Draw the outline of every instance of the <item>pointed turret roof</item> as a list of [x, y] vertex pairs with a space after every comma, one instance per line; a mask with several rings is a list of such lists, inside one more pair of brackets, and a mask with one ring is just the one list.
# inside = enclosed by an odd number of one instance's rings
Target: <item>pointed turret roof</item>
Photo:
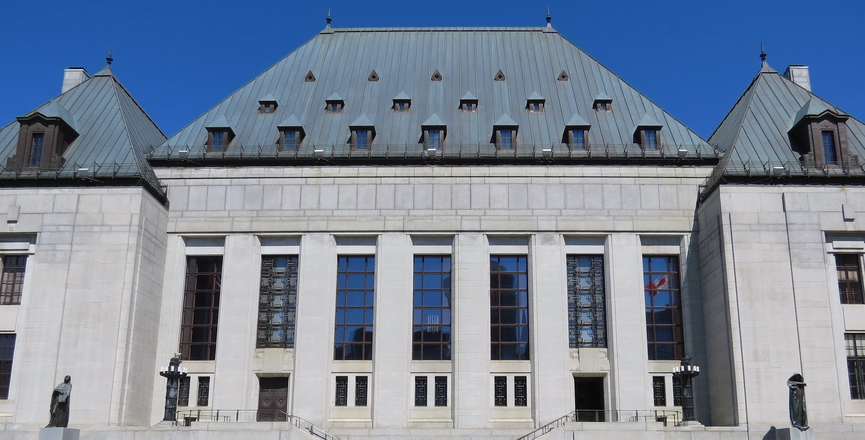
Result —
[[[94, 183], [128, 179], [131, 185], [142, 185], [161, 201], [165, 201], [165, 194], [145, 156], [165, 141], [166, 137], [154, 122], [110, 71], [104, 70], [77, 86], [41, 105], [26, 115], [39, 113], [45, 116], [62, 118], [78, 135], [63, 154], [64, 164], [60, 169], [41, 173], [36, 179], [47, 178], [56, 179], [60, 186], [65, 179], [74, 179], [77, 167], [89, 167]], [[19, 122], [15, 121], [0, 129], [0, 177], [0, 186], [5, 178], [15, 178], [15, 171], [5, 168], [8, 158], [16, 154], [20, 126]], [[16, 184], [20, 186], [22, 181], [18, 180]]]
[[[727, 167], [742, 167], [742, 163], [799, 163], [800, 154], [792, 148], [789, 131], [800, 119], [808, 115], [817, 115], [827, 111], [840, 115], [847, 115], [835, 106], [789, 80], [763, 62], [759, 72], [708, 140], [724, 152], [727, 157]], [[851, 117], [846, 123], [848, 133], [847, 144], [849, 152], [865, 158], [865, 124]]]

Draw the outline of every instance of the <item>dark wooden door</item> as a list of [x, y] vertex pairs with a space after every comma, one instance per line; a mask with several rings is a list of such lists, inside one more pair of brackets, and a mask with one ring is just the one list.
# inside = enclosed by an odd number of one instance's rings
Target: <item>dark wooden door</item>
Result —
[[288, 390], [288, 377], [260, 377], [259, 380], [260, 385], [257, 421], [269, 422], [276, 421], [286, 421]]

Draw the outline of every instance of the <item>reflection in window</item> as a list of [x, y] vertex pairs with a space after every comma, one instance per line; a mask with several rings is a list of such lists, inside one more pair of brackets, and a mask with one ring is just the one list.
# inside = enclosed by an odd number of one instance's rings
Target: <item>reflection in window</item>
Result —
[[851, 399], [865, 399], [865, 333], [849, 333], [845, 334], [846, 350], [849, 378]]
[[490, 262], [491, 342], [491, 360], [529, 360], [528, 284], [527, 261], [527, 256], [491, 256]]
[[210, 148], [210, 151], [224, 151], [225, 145], [226, 133], [223, 131], [212, 131], [212, 140]]
[[31, 137], [31, 144], [29, 161], [28, 166], [35, 167], [40, 165], [41, 161], [44, 142], [44, 133], [33, 133]]
[[262, 260], [259, 305], [257, 340], [256, 348], [294, 348], [294, 343], [297, 291], [298, 256], [263, 256]]
[[582, 128], [576, 128], [570, 130], [571, 144], [571, 149], [586, 149], [586, 143], [585, 139], [586, 135], [586, 130]]
[[413, 339], [412, 360], [451, 360], [451, 346], [450, 342], [451, 328], [451, 256], [414, 256]]
[[186, 287], [184, 291], [183, 312], [181, 330], [180, 351], [182, 360], [215, 360], [217, 331], [221, 281], [222, 256], [214, 257], [187, 257]]
[[648, 360], [673, 360], [680, 359], [684, 354], [683, 329], [679, 281], [678, 256], [643, 256], [643, 265], [645, 308], [647, 328]]
[[373, 325], [374, 311], [374, 276], [375, 256], [339, 256], [338, 261], [336, 318], [334, 360], [372, 360]]
[[499, 132], [499, 141], [498, 145], [499, 149], [513, 149], [513, 130], [509, 129], [500, 129]]
[[654, 150], [658, 148], [657, 137], [657, 130], [650, 129], [646, 129], [644, 132], [644, 148], [648, 150]]
[[860, 255], [856, 254], [835, 254], [837, 276], [840, 295], [840, 300], [842, 304], [865, 304], [865, 299], [863, 295], [861, 271]]
[[568, 299], [569, 343], [571, 348], [590, 347], [606, 347], [605, 318], [605, 300], [603, 256], [568, 256], [567, 261], [568, 279]]
[[20, 304], [24, 278], [27, 256], [25, 255], [7, 255], [2, 257], [2, 274], [0, 274], [0, 305], [11, 305]]
[[833, 131], [822, 131], [822, 142], [824, 154], [825, 164], [837, 164], [837, 159], [835, 143], [835, 137]]
[[8, 399], [11, 377], [13, 357], [16, 338], [16, 334], [0, 334], [0, 399]]

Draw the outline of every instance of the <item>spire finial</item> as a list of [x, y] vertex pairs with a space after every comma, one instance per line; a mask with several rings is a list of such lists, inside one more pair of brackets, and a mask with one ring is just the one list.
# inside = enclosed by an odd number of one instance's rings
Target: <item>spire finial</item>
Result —
[[760, 57], [761, 61], [765, 63], [766, 62], [767, 54], [763, 43], [761, 40], [761, 50]]
[[326, 19], [327, 28], [329, 28], [331, 24], [332, 20], [331, 15], [331, 10], [329, 6], [328, 11], [328, 13]]
[[106, 61], [109, 66], [111, 65], [113, 61], [112, 52], [112, 47], [110, 44], [108, 54], [106, 57]]
[[552, 17], [551, 17], [549, 5], [547, 9], [547, 14], [546, 19], [548, 28], [549, 27], [551, 27], [551, 21]]

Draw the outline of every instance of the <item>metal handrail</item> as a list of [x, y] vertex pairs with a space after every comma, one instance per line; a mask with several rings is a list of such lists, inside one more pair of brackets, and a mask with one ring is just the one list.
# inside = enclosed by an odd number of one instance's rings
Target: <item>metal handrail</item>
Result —
[[178, 411], [175, 418], [186, 426], [190, 426], [192, 422], [226, 423], [249, 422], [285, 422], [313, 436], [326, 440], [341, 440], [340, 438], [329, 433], [322, 428], [298, 416], [292, 415], [279, 410], [231, 410], [218, 409], [214, 410], [192, 410]]
[[175, 145], [156, 148], [146, 157], [152, 162], [182, 162], [221, 161], [228, 160], [249, 162], [253, 161], [318, 160], [383, 160], [430, 159], [445, 160], [460, 159], [464, 160], [497, 158], [563, 160], [633, 160], [642, 159], [655, 161], [704, 160], [718, 159], [721, 155], [719, 150], [708, 144], [659, 144], [657, 149], [646, 149], [635, 143], [626, 144], [586, 143], [581, 149], [563, 143], [543, 144], [514, 144], [513, 148], [506, 149], [498, 148], [495, 143], [481, 144], [443, 143], [439, 149], [427, 149], [423, 143], [404, 144], [372, 143], [365, 149], [353, 149], [350, 145], [336, 144], [304, 144], [292, 150], [280, 150], [277, 145], [253, 145], [233, 144], [221, 151], [208, 151], [205, 145]]
[[569, 422], [610, 422], [614, 423], [657, 422], [663, 422], [665, 427], [671, 421], [675, 427], [679, 425], [680, 415], [680, 411], [660, 410], [576, 410], [566, 415], [558, 418], [544, 425], [517, 439], [518, 440], [534, 440], [554, 430], [563, 426]]

